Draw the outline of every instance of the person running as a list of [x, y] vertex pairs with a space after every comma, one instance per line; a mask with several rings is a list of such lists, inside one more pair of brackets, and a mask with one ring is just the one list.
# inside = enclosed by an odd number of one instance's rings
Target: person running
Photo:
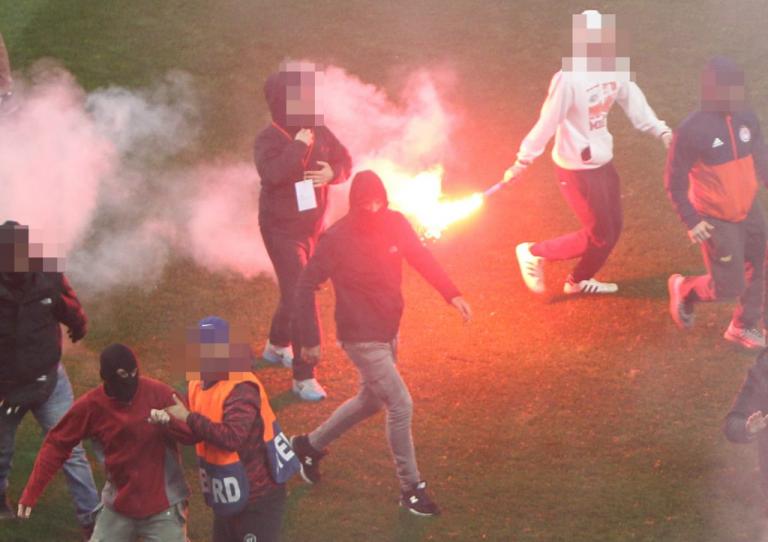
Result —
[[746, 103], [743, 69], [726, 57], [715, 57], [708, 62], [702, 73], [701, 106], [684, 120], [676, 131], [666, 168], [665, 183], [670, 200], [687, 230], [691, 242], [700, 244], [704, 261], [708, 271], [705, 275], [685, 277], [674, 273], [668, 280], [671, 317], [681, 329], [694, 326], [694, 303], [738, 299], [731, 321], [724, 334], [725, 339], [753, 349], [766, 347], [764, 327], [764, 272], [766, 248], [766, 225], [762, 206], [756, 197], [760, 181], [768, 184], [768, 156], [758, 118]]
[[300, 461], [302, 477], [311, 484], [320, 481], [319, 465], [327, 446], [355, 425], [384, 408], [387, 412], [387, 436], [396, 467], [401, 490], [400, 505], [417, 515], [436, 515], [440, 510], [427, 492], [416, 462], [411, 426], [413, 407], [411, 396], [396, 367], [399, 325], [404, 305], [401, 289], [403, 257], [468, 321], [471, 316], [471, 308], [429, 251], [422, 245], [412, 227], [402, 214], [388, 209], [388, 197], [381, 179], [371, 170], [355, 174], [349, 195], [350, 211], [321, 237], [315, 254], [310, 260], [297, 285], [295, 317], [304, 355], [309, 359], [320, 359], [320, 331], [313, 315], [315, 308], [315, 290], [330, 277], [335, 291], [337, 336], [344, 350], [358, 370], [361, 384], [357, 395], [344, 403], [323, 423], [310, 433], [296, 436], [290, 441]]
[[555, 142], [552, 154], [561, 193], [582, 225], [580, 230], [540, 242], [524, 242], [516, 246], [516, 255], [524, 283], [534, 293], [544, 293], [546, 289], [543, 268], [545, 261], [579, 259], [563, 286], [564, 294], [604, 294], [618, 292], [618, 284], [598, 281], [594, 277], [606, 261], [619, 239], [623, 221], [619, 177], [613, 164], [613, 139], [608, 129], [608, 115], [615, 102], [620, 105], [636, 129], [660, 138], [667, 147], [672, 139], [671, 131], [666, 124], [658, 119], [638, 85], [630, 79], [629, 58], [616, 56], [616, 33], [615, 16], [589, 10], [573, 17], [573, 57], [564, 59], [563, 69], [553, 76], [537, 122], [521, 143], [515, 164], [505, 171], [504, 179], [508, 181], [518, 178], [544, 150], [553, 135]]
[[61, 420], [46, 436], [18, 505], [18, 517], [29, 520], [33, 509], [48, 484], [82, 439], [91, 438], [103, 455], [107, 478], [102, 494], [102, 508], [98, 514], [91, 542], [186, 542], [186, 518], [189, 490], [185, 481], [177, 441], [188, 441], [192, 438], [185, 424], [171, 423], [167, 428], [152, 424], [149, 418], [154, 410], [161, 410], [174, 404], [174, 390], [166, 384], [140, 375], [138, 361], [130, 348], [121, 344], [112, 344], [103, 350], [100, 356], [100, 374], [103, 384], [79, 397]]
[[255, 164], [261, 180], [259, 200], [259, 224], [262, 238], [276, 274], [280, 292], [279, 302], [273, 317], [263, 357], [266, 361], [292, 367], [294, 392], [304, 401], [318, 401], [326, 397], [326, 393], [315, 377], [314, 366], [302, 358], [300, 345], [291, 329], [292, 306], [296, 281], [312, 254], [319, 234], [322, 229], [327, 203], [329, 185], [343, 182], [348, 178], [351, 168], [351, 160], [347, 150], [323, 123], [321, 104], [318, 99], [320, 70], [312, 63], [288, 62], [281, 65], [281, 70], [268, 78], [264, 87], [265, 95], [273, 121], [257, 135], [254, 147]]

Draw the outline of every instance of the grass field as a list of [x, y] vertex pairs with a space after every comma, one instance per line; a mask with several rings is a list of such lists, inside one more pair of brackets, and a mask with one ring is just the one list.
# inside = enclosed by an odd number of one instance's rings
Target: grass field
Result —
[[[291, 481], [283, 540], [301, 542], [390, 541], [759, 541], [767, 524], [757, 483], [755, 449], [727, 444], [719, 427], [753, 357], [721, 339], [731, 313], [728, 305], [699, 307], [696, 328], [685, 335], [677, 331], [667, 314], [666, 277], [673, 272], [698, 272], [703, 268], [697, 250], [690, 246], [662, 188], [664, 153], [661, 144], [634, 131], [620, 111], [612, 116], [617, 168], [622, 175], [626, 223], [623, 238], [600, 276], [620, 282], [620, 293], [612, 297], [565, 299], [556, 293], [537, 299], [520, 282], [513, 246], [563, 232], [577, 224], [558, 194], [548, 156], [540, 158], [520, 184], [496, 196], [477, 217], [449, 231], [433, 249], [474, 307], [476, 319], [465, 327], [419, 277], [407, 272], [400, 368], [415, 400], [414, 433], [420, 466], [445, 514], [437, 519], [417, 519], [398, 510], [396, 482], [379, 415], [337, 441], [324, 465], [324, 482], [315, 488]], [[267, 117], [260, 90], [263, 79], [286, 57], [305, 57], [336, 65], [397, 95], [402, 73], [435, 66], [455, 74], [448, 100], [462, 115], [446, 177], [447, 191], [485, 187], [513, 161], [517, 145], [535, 120], [551, 76], [570, 47], [570, 15], [591, 6], [617, 15], [619, 27], [631, 34], [631, 54], [638, 81], [658, 115], [674, 127], [698, 104], [698, 71], [711, 54], [726, 53], [745, 65], [755, 111], [768, 123], [767, 12], [765, 0], [642, 0], [579, 2], [552, 0], [285, 1], [196, 1], [0, 0], [0, 24], [15, 70], [22, 72], [43, 56], [57, 58], [87, 91], [111, 84], [142, 88], [173, 68], [191, 73], [203, 98], [203, 138], [187, 161], [231, 157], [249, 160], [252, 139]], [[134, 345], [147, 375], [169, 378], [169, 332], [206, 314], [219, 314], [250, 328], [255, 346], [264, 340], [278, 292], [271, 280], [208, 272], [179, 256], [166, 267], [160, 284], [150, 291], [126, 287], [82, 299], [92, 324], [88, 339], [66, 351], [65, 363], [78, 393], [98, 383], [97, 352], [112, 341]], [[288, 434], [311, 429], [355, 390], [356, 373], [333, 342], [332, 291], [320, 292], [328, 347], [319, 377], [331, 396], [319, 405], [298, 404], [289, 395], [289, 372], [268, 367], [259, 369]], [[28, 523], [0, 523], [0, 541], [80, 540], [61, 475], [48, 489]], [[10, 493], [17, 499], [41, 442], [37, 426], [28, 418], [19, 433]], [[209, 539], [211, 519], [199, 496], [191, 451], [187, 449], [188, 479], [193, 491], [189, 535], [194, 542]], [[557, 293], [570, 267], [560, 264], [547, 267], [549, 289]]]

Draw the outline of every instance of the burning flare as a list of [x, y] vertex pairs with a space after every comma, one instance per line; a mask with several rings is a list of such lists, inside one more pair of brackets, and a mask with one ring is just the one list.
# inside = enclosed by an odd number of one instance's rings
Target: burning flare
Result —
[[482, 207], [484, 200], [483, 193], [475, 193], [460, 199], [446, 199], [442, 191], [443, 166], [437, 165], [415, 174], [406, 171], [388, 159], [376, 159], [366, 165], [378, 173], [384, 181], [389, 195], [390, 207], [403, 213], [410, 219], [423, 239], [439, 239], [445, 229], [454, 223], [470, 216]]

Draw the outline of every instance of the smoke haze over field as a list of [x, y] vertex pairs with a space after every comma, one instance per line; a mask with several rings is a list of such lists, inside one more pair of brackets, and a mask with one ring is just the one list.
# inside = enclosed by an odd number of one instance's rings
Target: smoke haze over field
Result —
[[[248, 277], [272, 270], [258, 231], [258, 177], [249, 155], [236, 163], [219, 163], [214, 156], [202, 164], [174, 166], [174, 157], [200, 142], [201, 121], [193, 77], [174, 71], [145, 89], [105, 88], [86, 94], [68, 72], [47, 60], [32, 66], [26, 77], [19, 77], [13, 106], [0, 115], [0, 173], [4, 196], [0, 201], [0, 220], [14, 219], [44, 233], [41, 240], [52, 249], [57, 242], [67, 257], [67, 272], [80, 290], [99, 293], [119, 285], [155, 285], [172, 253], [190, 255], [201, 265], [215, 271], [230, 270]], [[417, 173], [441, 164], [447, 152], [453, 119], [444, 106], [434, 80], [424, 71], [409, 78], [397, 105], [378, 87], [366, 83], [332, 65], [325, 74], [325, 121], [351, 152], [356, 170], [373, 167], [383, 176], [397, 208], [397, 194], [408, 194], [408, 183]], [[331, 221], [345, 212], [348, 184], [332, 190]], [[253, 136], [263, 127], [253, 127]]]

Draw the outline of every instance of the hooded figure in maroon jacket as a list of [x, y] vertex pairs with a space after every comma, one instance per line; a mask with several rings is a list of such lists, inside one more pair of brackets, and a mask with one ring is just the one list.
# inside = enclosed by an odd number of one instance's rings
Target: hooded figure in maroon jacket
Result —
[[330, 228], [319, 240], [317, 250], [299, 279], [296, 297], [295, 322], [303, 349], [302, 355], [308, 359], [318, 359], [320, 355], [320, 330], [311, 315], [315, 310], [315, 290], [329, 278], [333, 284], [336, 300], [335, 316], [339, 341], [360, 374], [360, 387], [357, 395], [344, 403], [321, 425], [310, 433], [295, 437], [291, 443], [302, 464], [302, 477], [314, 484], [320, 480], [319, 462], [327, 446], [355, 425], [384, 408], [387, 412], [387, 435], [401, 488], [401, 504], [416, 515], [435, 515], [440, 511], [426, 492], [426, 486], [417, 467], [411, 429], [413, 405], [409, 392], [396, 367], [397, 340], [404, 304], [401, 288], [403, 258], [412, 266], [468, 321], [472, 313], [459, 291], [432, 255], [421, 243], [414, 230], [403, 215], [388, 208], [387, 193], [381, 180], [373, 171], [361, 171], [352, 180], [349, 213]]
[[[350, 173], [351, 159], [346, 149], [324, 124], [319, 100], [321, 72], [313, 63], [286, 62], [281, 66], [281, 70], [267, 79], [264, 89], [273, 121], [257, 136], [254, 147], [254, 158], [261, 181], [259, 200], [259, 223], [263, 241], [274, 267], [280, 290], [280, 300], [274, 315], [263, 357], [267, 361], [293, 367], [293, 391], [305, 400], [316, 401], [325, 397], [326, 393], [314, 377], [314, 367], [300, 356], [300, 346], [291, 328], [292, 306], [296, 281], [313, 252], [317, 237], [322, 229], [327, 203], [329, 185], [345, 181]], [[299, 205], [299, 193], [310, 203]]]

